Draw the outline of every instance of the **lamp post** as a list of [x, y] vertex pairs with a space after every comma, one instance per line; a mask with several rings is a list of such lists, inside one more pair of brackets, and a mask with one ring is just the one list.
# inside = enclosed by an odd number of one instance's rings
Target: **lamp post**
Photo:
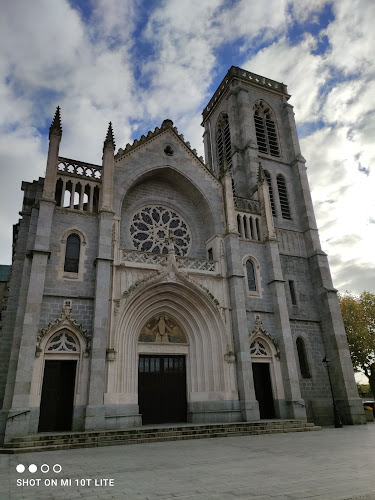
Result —
[[332, 398], [333, 404], [334, 422], [335, 428], [341, 428], [343, 427], [338, 410], [336, 404], [333, 391], [330, 372], [330, 360], [325, 356], [323, 360], [322, 361], [326, 367], [328, 375], [330, 387]]

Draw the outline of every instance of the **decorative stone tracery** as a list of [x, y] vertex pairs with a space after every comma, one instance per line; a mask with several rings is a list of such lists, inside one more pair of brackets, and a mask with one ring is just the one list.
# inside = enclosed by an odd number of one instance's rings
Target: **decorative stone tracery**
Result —
[[63, 330], [54, 335], [49, 341], [46, 347], [46, 352], [75, 352], [75, 353], [79, 352], [79, 346], [76, 340], [70, 332]]
[[191, 236], [190, 231], [183, 217], [175, 211], [159, 205], [157, 206], [149, 206], [145, 207], [134, 214], [130, 227], [130, 234], [134, 245], [138, 250], [156, 253], [167, 254], [169, 239], [173, 239], [175, 254], [183, 256], [187, 254], [191, 245]]
[[[45, 347], [45, 352], [74, 352], [78, 353], [81, 349], [74, 335], [78, 335], [83, 340], [84, 348], [83, 353], [85, 357], [88, 357], [91, 349], [91, 337], [83, 327], [72, 316], [71, 301], [66, 300], [60, 316], [53, 323], [49, 323], [47, 327], [41, 330], [37, 338], [37, 344], [35, 354], [38, 358], [43, 351], [43, 344]], [[46, 346], [46, 340], [50, 335], [50, 339]]]
[[[277, 343], [268, 333], [264, 327], [261, 320], [259, 315], [257, 315], [255, 321], [254, 327], [252, 331], [249, 335], [250, 339], [250, 351], [252, 355], [257, 356], [263, 355], [264, 356], [269, 356], [272, 354], [268, 350], [267, 344], [271, 346], [274, 351], [274, 356], [279, 359], [280, 355], [280, 350]], [[262, 343], [262, 339], [264, 340]]]

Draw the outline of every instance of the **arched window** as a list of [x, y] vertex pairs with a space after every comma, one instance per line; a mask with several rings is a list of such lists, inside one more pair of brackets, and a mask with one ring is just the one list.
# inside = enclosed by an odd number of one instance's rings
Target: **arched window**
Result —
[[286, 185], [284, 177], [280, 174], [277, 177], [277, 183], [279, 198], [282, 217], [286, 219], [291, 219], [291, 217], [288, 197]]
[[272, 155], [271, 156], [279, 157], [280, 155], [278, 140], [275, 122], [274, 114], [270, 107], [262, 100], [255, 103], [253, 107], [254, 113], [254, 119], [258, 148], [259, 152]]
[[297, 352], [299, 361], [300, 369], [302, 377], [303, 378], [311, 378], [307, 357], [306, 353], [304, 340], [300, 337], [298, 337], [296, 341]]
[[247, 284], [249, 292], [253, 292], [257, 291], [256, 278], [254, 266], [253, 262], [249, 259], [246, 262], [246, 266]]
[[228, 116], [226, 114], [222, 114], [218, 122], [217, 126], [216, 139], [218, 159], [219, 170], [222, 171], [224, 167], [224, 163], [226, 163], [227, 168], [230, 168], [232, 164], [231, 141], [229, 124], [228, 120]]
[[265, 177], [268, 184], [269, 189], [270, 201], [271, 205], [272, 215], [276, 217], [276, 212], [274, 200], [272, 185], [271, 181], [271, 177], [268, 171], [264, 171]]
[[66, 246], [64, 268], [64, 272], [78, 273], [79, 267], [80, 250], [81, 242], [80, 237], [74, 233], [69, 235], [66, 242]]

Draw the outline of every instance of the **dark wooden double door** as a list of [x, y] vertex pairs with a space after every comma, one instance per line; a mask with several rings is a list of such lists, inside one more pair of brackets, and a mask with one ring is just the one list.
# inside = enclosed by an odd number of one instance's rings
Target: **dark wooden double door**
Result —
[[74, 398], [77, 361], [71, 360], [45, 360], [44, 374], [41, 398], [39, 424], [38, 432], [63, 431], [68, 431], [72, 429], [72, 422]]
[[186, 422], [187, 414], [186, 383], [186, 375], [185, 356], [177, 355], [139, 355], [138, 375], [138, 384], [139, 406], [143, 424], [151, 424], [181, 422]]
[[257, 400], [259, 404], [260, 418], [263, 419], [271, 419], [275, 418], [275, 413], [271, 379], [270, 372], [270, 367], [269, 363], [252, 363], [253, 376], [254, 382], [254, 387]]

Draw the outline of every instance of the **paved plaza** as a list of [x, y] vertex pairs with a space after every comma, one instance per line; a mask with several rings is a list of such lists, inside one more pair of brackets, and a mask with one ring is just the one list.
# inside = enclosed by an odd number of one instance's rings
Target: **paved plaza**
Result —
[[84, 449], [64, 451], [6, 455], [0, 455], [0, 500], [11, 499], [107, 499], [156, 500], [172, 499], [183, 500], [213, 500], [266, 499], [291, 500], [310, 499], [329, 500], [348, 499], [375, 500], [375, 424], [371, 423], [364, 426], [346, 426], [342, 429], [326, 428], [319, 432], [309, 432], [195, 440]]

